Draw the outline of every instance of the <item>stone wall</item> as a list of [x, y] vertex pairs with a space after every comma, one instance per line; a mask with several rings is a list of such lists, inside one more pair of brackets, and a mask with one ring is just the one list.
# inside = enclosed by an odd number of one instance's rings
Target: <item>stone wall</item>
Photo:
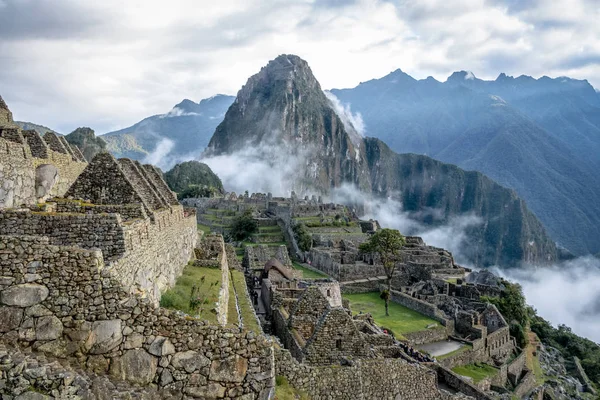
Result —
[[336, 279], [341, 282], [350, 281], [364, 278], [380, 276], [385, 276], [385, 271], [382, 265], [370, 265], [365, 263], [347, 264], [341, 264], [341, 259], [334, 253], [329, 250], [314, 248], [308, 253], [306, 258], [310, 261], [312, 266], [317, 269]]
[[78, 244], [87, 249], [101, 249], [106, 260], [112, 260], [124, 254], [126, 250], [120, 216], [116, 214], [91, 215], [75, 214], [60, 214], [41, 212], [36, 212], [28, 210], [0, 210], [0, 235], [28, 235], [47, 236], [51, 244], [62, 245], [73, 245]]
[[441, 398], [437, 388], [437, 381], [435, 373], [426, 367], [416, 364], [411, 364], [399, 359], [378, 359], [368, 360], [360, 359], [355, 361], [353, 366], [310, 366], [300, 363], [285, 349], [275, 348], [276, 375], [285, 377], [293, 387], [308, 394], [312, 400], [330, 399], [351, 400], [384, 399], [423, 400], [436, 400]]
[[537, 384], [536, 381], [535, 374], [531, 371], [527, 371], [523, 378], [521, 380], [519, 384], [512, 393], [517, 398], [523, 398], [527, 394], [533, 390]]
[[465, 380], [458, 375], [448, 369], [438, 365], [434, 366], [436, 368], [439, 380], [443, 382], [453, 389], [472, 397], [477, 400], [491, 400], [493, 399], [478, 388], [478, 387]]
[[443, 326], [439, 328], [430, 329], [414, 332], [407, 333], [403, 333], [403, 336], [413, 345], [417, 345], [440, 341], [448, 339], [448, 334]]
[[109, 266], [114, 276], [119, 278], [124, 287], [129, 287], [132, 293], [137, 293], [142, 296], [147, 296], [157, 303], [163, 291], [174, 284], [176, 279], [182, 272], [188, 261], [193, 258], [193, 250], [197, 243], [197, 226], [194, 214], [185, 218], [182, 206], [175, 206], [171, 208], [153, 213], [154, 221], [150, 219], [138, 220], [123, 225], [123, 235], [126, 252], [120, 258], [111, 262]]
[[58, 173], [58, 179], [46, 195], [51, 196], [62, 196], [83, 170], [87, 164], [73, 161], [71, 156], [47, 149], [45, 158], [38, 158], [33, 156], [29, 145], [8, 140], [0, 137], [0, 183], [0, 207], [16, 207], [24, 204], [28, 205], [37, 203], [36, 188], [36, 168], [48, 164], [54, 166]]
[[[393, 302], [395, 302], [420, 313], [429, 317], [441, 323], [445, 326], [450, 326], [449, 321], [441, 311], [434, 305], [418, 299], [409, 296], [403, 293], [396, 291], [392, 290], [390, 298]], [[448, 332], [448, 334], [452, 334], [452, 332]], [[453, 324], [450, 325], [453, 327]]]
[[48, 237], [51, 244], [62, 245], [78, 245], [86, 249], [100, 249], [106, 262], [114, 275], [119, 278], [124, 286], [129, 287], [132, 293], [147, 296], [157, 303], [163, 290], [173, 285], [187, 263], [193, 256], [193, 250], [197, 242], [197, 230], [195, 216], [184, 217], [182, 205], [153, 213], [153, 218], [138, 219], [123, 223], [119, 214], [62, 214], [38, 212], [27, 210], [0, 210], [0, 235], [36, 235]]
[[521, 354], [515, 358], [512, 362], [508, 364], [507, 375], [508, 379], [510, 380], [513, 385], [516, 385], [518, 381], [522, 374], [523, 369], [525, 368], [526, 358], [526, 353], [521, 351]]
[[96, 205], [78, 200], [72, 200], [60, 198], [54, 198], [49, 201], [57, 204], [55, 211], [58, 213], [94, 214], [119, 214], [124, 222], [136, 219], [144, 219], [148, 217], [148, 215], [145, 210], [140, 204], [118, 205]]
[[161, 390], [161, 398], [169, 397], [168, 393], [206, 399], [217, 398], [253, 399], [266, 398], [274, 384], [274, 358], [272, 345], [265, 337], [254, 333], [220, 327], [155, 306], [149, 299], [133, 295], [105, 265], [101, 252], [73, 247], [51, 245], [47, 238], [28, 236], [0, 236], [0, 316], [2, 331], [0, 337], [4, 342], [35, 349], [77, 364], [99, 374], [109, 373], [114, 378], [141, 385], [153, 384]]

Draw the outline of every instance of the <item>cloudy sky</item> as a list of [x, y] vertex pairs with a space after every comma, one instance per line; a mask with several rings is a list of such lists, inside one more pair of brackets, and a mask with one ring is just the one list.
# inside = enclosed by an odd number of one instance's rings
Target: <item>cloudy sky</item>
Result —
[[443, 81], [455, 70], [471, 70], [480, 78], [494, 79], [501, 71], [510, 75], [565, 76], [587, 80], [600, 89], [600, 4], [598, 0], [290, 0], [139, 0], [102, 0], [0, 0], [0, 91], [17, 119], [43, 124], [66, 134], [78, 126], [90, 126], [100, 133], [128, 126], [149, 115], [164, 113], [185, 97], [196, 101], [217, 93], [235, 94], [247, 78], [280, 53], [294, 53], [306, 59], [324, 88], [352, 87], [365, 80], [380, 77], [399, 67], [416, 78], [431, 76]]

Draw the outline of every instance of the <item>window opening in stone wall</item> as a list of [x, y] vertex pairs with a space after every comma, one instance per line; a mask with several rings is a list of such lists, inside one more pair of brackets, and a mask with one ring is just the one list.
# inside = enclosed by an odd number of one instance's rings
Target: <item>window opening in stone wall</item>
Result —
[[331, 293], [330, 289], [327, 289], [327, 297], [331, 297]]
[[341, 350], [342, 348], [342, 341], [341, 339], [337, 339], [336, 342], [336, 348], [337, 350]]

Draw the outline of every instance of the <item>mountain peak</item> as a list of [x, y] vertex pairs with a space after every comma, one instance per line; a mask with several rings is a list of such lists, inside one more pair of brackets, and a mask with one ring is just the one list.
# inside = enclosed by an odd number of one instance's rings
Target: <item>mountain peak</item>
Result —
[[452, 75], [448, 77], [447, 82], [461, 82], [471, 80], [477, 80], [476, 76], [470, 71], [460, 70], [462, 71], [457, 71], [452, 73]]

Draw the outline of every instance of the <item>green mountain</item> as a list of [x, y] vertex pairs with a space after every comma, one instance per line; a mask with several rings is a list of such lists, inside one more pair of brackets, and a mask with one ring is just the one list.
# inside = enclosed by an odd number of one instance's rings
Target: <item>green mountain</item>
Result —
[[[294, 175], [289, 177], [297, 191], [327, 193], [333, 188], [349, 183], [380, 198], [391, 198], [401, 201], [406, 211], [440, 210], [444, 215], [434, 221], [424, 215], [420, 222], [443, 225], [456, 215], [473, 214], [479, 216], [484, 222], [469, 231], [471, 259], [481, 266], [498, 265], [511, 266], [523, 261], [537, 263], [555, 260], [557, 256], [556, 246], [546, 233], [542, 225], [513, 191], [499, 185], [480, 173], [465, 171], [453, 165], [443, 163], [425, 156], [395, 153], [381, 141], [361, 138], [348, 121], [342, 121], [334, 109], [334, 104], [325, 96], [307, 63], [297, 56], [283, 55], [272, 61], [243, 86], [209, 143], [206, 156], [246, 154], [252, 150], [260, 159], [275, 159], [274, 154], [280, 154], [285, 161], [301, 157]], [[273, 164], [273, 169], [283, 168]]]
[[384, 141], [395, 151], [425, 154], [445, 162], [455, 164], [465, 169], [482, 172], [504, 186], [514, 189], [543, 223], [553, 239], [576, 255], [600, 252], [600, 208], [596, 205], [600, 194], [600, 153], [600, 97], [587, 82], [562, 77], [554, 79], [546, 77], [535, 79], [524, 76], [513, 78], [502, 74], [494, 81], [481, 80], [464, 71], [453, 73], [446, 82], [439, 82], [432, 78], [417, 80], [397, 69], [385, 77], [362, 83], [354, 88], [331, 91], [341, 102], [360, 114], [366, 126], [367, 133]]
[[218, 176], [212, 171], [208, 165], [197, 161], [188, 161], [176, 165], [170, 170], [163, 174], [166, 182], [172, 190], [178, 193], [179, 197], [183, 198], [188, 197], [199, 197], [194, 195], [196, 192], [201, 193], [206, 193], [210, 194], [211, 191], [220, 193], [224, 193], [223, 185]]
[[87, 127], [80, 127], [64, 137], [69, 143], [79, 147], [88, 162], [92, 160], [96, 154], [106, 150], [107, 146], [105, 141], [101, 137], [97, 137], [92, 129]]

